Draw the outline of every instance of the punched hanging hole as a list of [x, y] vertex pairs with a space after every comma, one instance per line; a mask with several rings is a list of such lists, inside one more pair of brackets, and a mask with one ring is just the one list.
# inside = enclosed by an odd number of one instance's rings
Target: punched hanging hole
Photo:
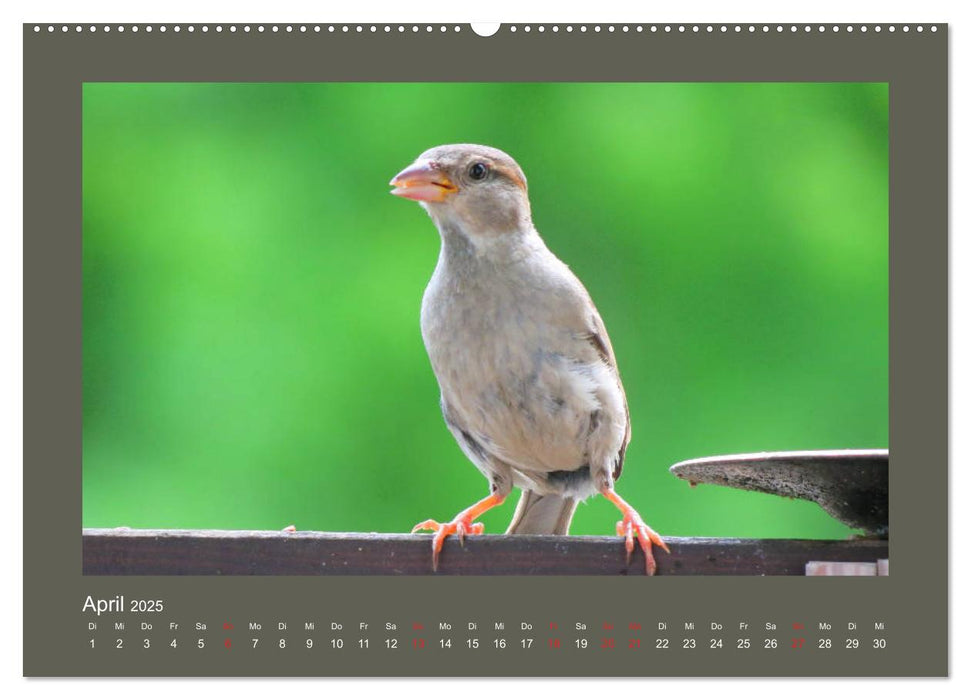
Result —
[[501, 23], [495, 22], [475, 22], [471, 24], [472, 31], [479, 36], [484, 37], [489, 37], [497, 33], [501, 27]]

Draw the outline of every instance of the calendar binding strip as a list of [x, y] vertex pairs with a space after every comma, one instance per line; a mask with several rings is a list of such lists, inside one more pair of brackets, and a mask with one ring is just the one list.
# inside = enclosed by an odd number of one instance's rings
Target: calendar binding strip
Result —
[[[728, 35], [819, 34], [825, 33], [866, 34], [894, 33], [909, 34], [935, 33], [947, 25], [938, 23], [866, 24], [842, 24], [820, 23], [800, 24], [761, 23], [709, 24], [704, 23], [670, 24], [629, 23], [625, 24], [519, 24], [501, 25], [498, 31], [513, 34], [550, 34], [575, 35], [608, 33], [621, 34], [724, 34]], [[302, 24], [244, 23], [210, 24], [182, 23], [160, 24], [26, 24], [34, 33], [51, 35], [128, 33], [135, 34], [236, 34], [243, 35], [272, 34], [307, 35], [338, 34], [401, 34], [458, 33], [466, 31], [481, 36], [472, 25], [450, 24], [334, 24], [308, 23]]]

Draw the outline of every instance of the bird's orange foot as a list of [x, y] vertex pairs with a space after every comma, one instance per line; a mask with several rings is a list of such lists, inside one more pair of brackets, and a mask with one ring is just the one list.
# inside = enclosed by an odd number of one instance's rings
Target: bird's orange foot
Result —
[[432, 541], [433, 557], [433, 571], [437, 571], [440, 552], [448, 535], [454, 534], [459, 537], [460, 542], [464, 544], [465, 535], [476, 535], [484, 533], [484, 525], [480, 523], [473, 523], [470, 518], [464, 518], [460, 516], [448, 523], [440, 523], [434, 520], [427, 520], [418, 524], [413, 528], [412, 533], [429, 529], [435, 533]]
[[617, 523], [617, 534], [625, 538], [625, 547], [627, 555], [627, 563], [629, 565], [634, 548], [634, 540], [635, 534], [645, 557], [647, 575], [653, 575], [656, 571], [656, 564], [652, 550], [652, 545], [657, 545], [669, 553], [668, 547], [658, 533], [648, 526], [642, 519], [636, 511], [631, 510], [623, 519]]
[[451, 522], [443, 523], [430, 519], [419, 523], [412, 529], [412, 533], [424, 530], [429, 530], [435, 532], [432, 542], [433, 555], [432, 559], [433, 571], [437, 571], [439, 556], [446, 537], [451, 534], [457, 535], [464, 546], [464, 539], [466, 535], [478, 535], [484, 533], [484, 524], [473, 522], [477, 517], [489, 509], [502, 503], [505, 498], [495, 495], [491, 495], [459, 513]]
[[603, 494], [620, 509], [623, 515], [623, 519], [617, 523], [616, 529], [619, 536], [625, 537], [625, 547], [627, 555], [627, 562], [629, 566], [634, 547], [634, 541], [635, 535], [645, 556], [646, 573], [650, 576], [655, 574], [657, 568], [652, 549], [654, 544], [661, 547], [664, 551], [670, 553], [670, 551], [660, 535], [646, 524], [636, 510], [628, 504], [610, 488]]

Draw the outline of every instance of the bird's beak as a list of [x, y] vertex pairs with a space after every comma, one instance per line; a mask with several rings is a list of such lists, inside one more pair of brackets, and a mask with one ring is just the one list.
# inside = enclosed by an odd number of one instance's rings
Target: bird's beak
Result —
[[389, 184], [394, 188], [390, 194], [417, 201], [430, 202], [442, 202], [448, 194], [454, 192], [458, 189], [444, 173], [440, 171], [434, 163], [427, 161], [418, 161], [396, 175]]

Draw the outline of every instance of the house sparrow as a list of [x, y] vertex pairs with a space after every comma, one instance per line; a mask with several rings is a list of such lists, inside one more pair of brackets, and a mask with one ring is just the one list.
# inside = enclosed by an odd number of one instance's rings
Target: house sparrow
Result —
[[420, 329], [440, 390], [444, 420], [464, 453], [490, 482], [491, 494], [457, 514], [449, 523], [426, 520], [412, 530], [433, 530], [433, 568], [437, 570], [439, 553], [448, 534], [482, 534], [484, 525], [474, 522], [482, 513], [504, 502], [514, 486], [523, 492], [507, 534], [567, 534], [578, 501], [599, 492], [618, 507], [623, 515], [616, 532], [625, 538], [628, 565], [636, 537], [645, 556], [648, 576], [656, 570], [651, 543], [668, 551], [664, 542], [614, 490], [630, 437], [629, 412], [612, 347], [602, 321], [586, 289], [568, 267], [547, 248], [532, 222], [525, 175], [508, 154], [488, 146], [460, 144], [431, 148], [391, 180], [391, 194], [419, 202], [437, 226], [442, 243], [437, 265], [423, 296]]

